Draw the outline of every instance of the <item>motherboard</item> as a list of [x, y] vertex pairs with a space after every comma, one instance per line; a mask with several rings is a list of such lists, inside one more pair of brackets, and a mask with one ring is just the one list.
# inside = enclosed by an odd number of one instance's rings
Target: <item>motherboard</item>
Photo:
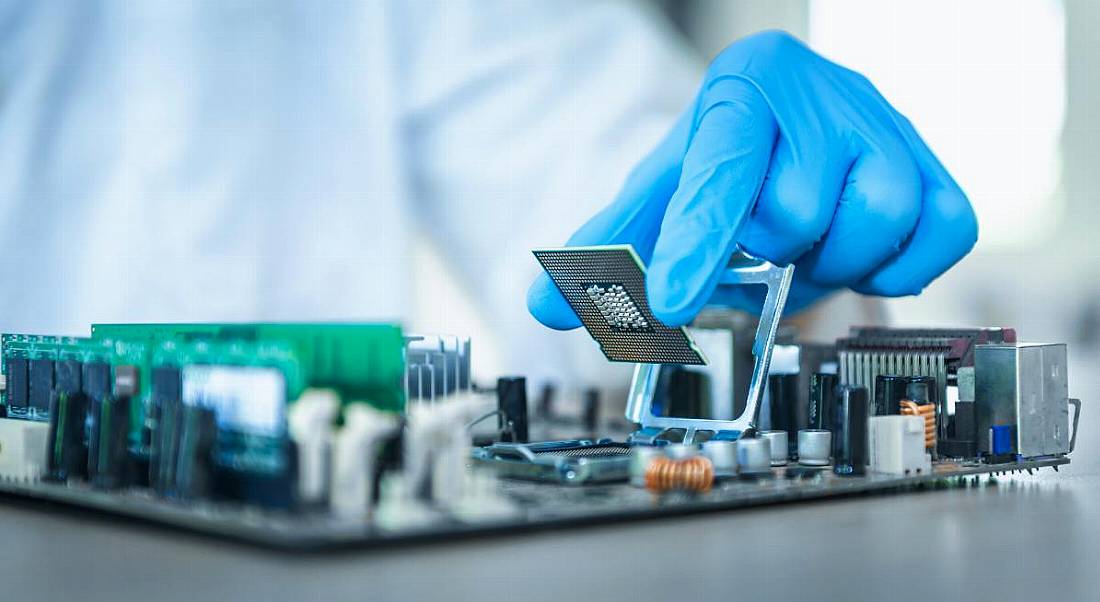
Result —
[[[1068, 394], [1067, 345], [1022, 343], [1012, 328], [925, 328], [852, 327], [848, 336], [826, 343], [807, 343], [779, 321], [793, 269], [742, 256], [733, 260], [720, 285], [766, 287], [759, 315], [710, 309], [687, 328], [668, 328], [652, 315], [645, 296], [644, 266], [627, 246], [536, 250], [537, 257], [609, 360], [634, 363], [634, 376], [625, 400], [607, 400], [594, 391], [583, 391], [572, 415], [555, 410], [555, 387], [530, 392], [523, 375], [504, 375], [490, 383], [473, 382], [471, 340], [458, 336], [409, 334], [393, 323], [95, 324], [85, 338], [18, 333], [0, 334], [0, 495], [56, 503], [264, 545], [290, 549], [383, 545], [391, 542], [657, 517], [874, 492], [898, 494], [925, 487], [971, 487], [1000, 473], [1054, 468], [1070, 463], [1081, 405]], [[622, 414], [609, 420], [605, 409], [614, 404]]]

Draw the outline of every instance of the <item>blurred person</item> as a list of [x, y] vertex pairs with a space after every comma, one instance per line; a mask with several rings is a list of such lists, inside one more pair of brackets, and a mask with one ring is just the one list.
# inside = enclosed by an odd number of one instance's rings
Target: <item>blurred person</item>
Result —
[[[83, 334], [90, 322], [406, 319], [414, 292], [410, 264], [417, 230], [432, 240], [503, 342], [507, 369], [548, 370], [561, 343], [527, 316], [521, 298], [536, 270], [529, 248], [557, 244], [582, 223], [568, 244], [632, 243], [650, 267], [648, 286], [655, 314], [670, 325], [687, 324], [704, 304], [715, 302], [753, 309], [754, 299], [714, 291], [718, 273], [735, 248], [797, 268], [790, 306], [805, 307], [837, 289], [889, 296], [916, 294], [973, 247], [978, 229], [968, 200], [907, 121], [862, 76], [829, 62], [787, 34], [769, 31], [735, 42], [705, 69], [657, 14], [640, 4], [620, 1], [129, 2], [12, 2], [0, 3], [0, 282], [0, 330]], [[526, 295], [530, 313], [557, 330], [576, 327], [578, 320], [548, 280], [539, 276]]]

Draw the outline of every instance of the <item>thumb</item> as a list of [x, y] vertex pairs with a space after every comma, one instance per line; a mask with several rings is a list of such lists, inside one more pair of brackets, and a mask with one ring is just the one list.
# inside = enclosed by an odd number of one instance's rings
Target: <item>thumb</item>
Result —
[[667, 207], [648, 271], [647, 286], [650, 303], [656, 317], [671, 327], [689, 323], [713, 295], [720, 276], [737, 246], [737, 238], [754, 205], [767, 173], [778, 128], [769, 105], [754, 84], [739, 78], [723, 78], [712, 81], [703, 93], [697, 123], [684, 158], [679, 184]]

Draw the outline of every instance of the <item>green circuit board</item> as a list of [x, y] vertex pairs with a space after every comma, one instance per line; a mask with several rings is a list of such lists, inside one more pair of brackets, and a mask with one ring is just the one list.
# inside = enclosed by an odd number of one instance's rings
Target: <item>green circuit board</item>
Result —
[[[49, 424], [58, 459], [64, 458], [64, 423], [127, 415], [117, 438], [125, 450], [124, 467], [115, 469], [121, 482], [151, 486], [158, 476], [157, 464], [163, 464], [162, 442], [170, 454], [196, 436], [186, 420], [202, 418], [186, 408], [209, 409], [212, 466], [211, 487], [218, 496], [280, 507], [291, 504], [294, 470], [287, 424], [288, 410], [306, 389], [330, 389], [342, 405], [363, 401], [381, 411], [397, 413], [404, 410], [404, 337], [399, 326], [386, 324], [222, 323], [218, 324], [114, 324], [93, 326], [90, 337], [65, 337], [30, 334], [2, 334], [0, 412], [4, 418]], [[83, 470], [84, 459], [69, 459], [64, 471]], [[54, 416], [74, 404], [98, 410], [73, 410], [72, 416]], [[91, 456], [87, 434], [78, 453]], [[97, 458], [110, 456], [104, 448], [97, 448]], [[174, 434], [164, 441], [166, 428]]]

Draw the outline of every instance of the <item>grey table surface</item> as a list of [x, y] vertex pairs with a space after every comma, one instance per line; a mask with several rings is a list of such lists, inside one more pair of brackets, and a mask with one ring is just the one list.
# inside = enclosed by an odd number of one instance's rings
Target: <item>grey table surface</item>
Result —
[[298, 555], [274, 552], [100, 516], [23, 504], [0, 504], [0, 600], [147, 600], [151, 601], [284, 600], [591, 600], [792, 599], [810, 594], [816, 600], [1100, 600], [1100, 402], [1100, 383], [1094, 382], [1084, 357], [1071, 366], [1071, 392], [1084, 400], [1081, 434], [1072, 464], [1058, 472], [1000, 479], [996, 485], [832, 500], [674, 518], [341, 553]]

